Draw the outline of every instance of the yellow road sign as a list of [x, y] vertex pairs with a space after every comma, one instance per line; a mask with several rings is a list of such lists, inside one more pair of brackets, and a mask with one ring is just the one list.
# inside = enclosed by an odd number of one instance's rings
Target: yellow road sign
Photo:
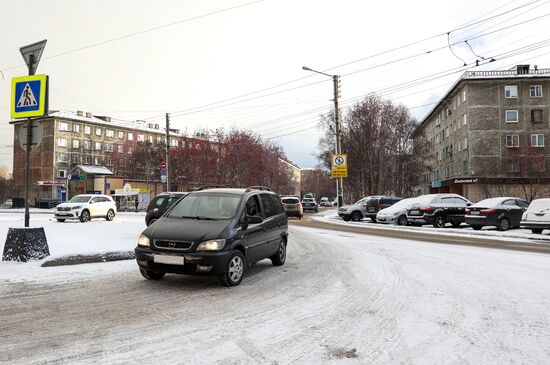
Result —
[[48, 75], [33, 75], [31, 76], [17, 77], [12, 79], [11, 117], [13, 119], [42, 116], [47, 113], [47, 104], [48, 100], [47, 89], [47, 85]]
[[332, 154], [331, 162], [331, 176], [337, 178], [344, 177], [348, 177], [347, 160], [347, 154]]

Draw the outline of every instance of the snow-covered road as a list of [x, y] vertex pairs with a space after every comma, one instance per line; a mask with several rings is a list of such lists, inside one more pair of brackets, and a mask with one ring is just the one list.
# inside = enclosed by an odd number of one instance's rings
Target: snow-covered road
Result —
[[42, 268], [49, 273], [40, 279], [0, 281], [0, 362], [25, 364], [42, 363], [138, 363], [301, 364], [340, 363], [493, 364], [514, 363], [537, 364], [550, 363], [550, 255], [472, 247], [451, 246], [292, 226], [286, 266], [276, 268], [264, 260], [253, 267], [239, 287], [223, 288], [214, 279], [168, 275], [160, 282], [149, 282], [142, 279], [134, 262], [128, 261], [59, 268]]

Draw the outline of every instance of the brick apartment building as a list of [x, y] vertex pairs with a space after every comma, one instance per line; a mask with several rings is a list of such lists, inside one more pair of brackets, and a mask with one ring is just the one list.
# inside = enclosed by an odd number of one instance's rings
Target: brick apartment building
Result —
[[423, 184], [415, 188], [415, 195], [440, 192], [454, 192], [476, 201], [492, 196], [513, 195], [530, 199], [550, 195], [550, 148], [544, 143], [550, 139], [550, 69], [532, 68], [528, 65], [519, 65], [513, 69], [496, 71], [467, 71], [455, 83], [421, 122], [413, 133], [414, 144], [423, 156], [425, 169], [422, 173]]
[[[159, 172], [146, 181], [129, 181], [126, 176], [120, 176], [115, 159], [125, 153], [132, 154], [132, 143], [147, 142], [160, 148], [165, 148], [166, 131], [157, 124], [151, 124], [140, 121], [131, 122], [80, 112], [75, 113], [58, 111], [49, 113], [47, 117], [38, 120], [43, 129], [43, 137], [41, 142], [31, 153], [31, 188], [29, 194], [30, 203], [40, 198], [60, 200], [64, 187], [50, 182], [66, 182], [69, 174], [86, 172], [86, 182], [71, 182], [75, 191], [71, 191], [71, 197], [75, 193], [102, 193], [113, 194], [116, 189], [121, 189], [130, 182], [136, 188], [155, 194], [163, 190]], [[24, 197], [25, 171], [25, 152], [20, 145], [18, 134], [21, 123], [15, 123], [14, 143], [13, 178], [16, 197]], [[175, 147], [193, 138], [186, 137], [177, 130], [170, 130], [170, 144]], [[39, 186], [36, 182], [48, 182]], [[97, 181], [104, 181], [100, 185]]]

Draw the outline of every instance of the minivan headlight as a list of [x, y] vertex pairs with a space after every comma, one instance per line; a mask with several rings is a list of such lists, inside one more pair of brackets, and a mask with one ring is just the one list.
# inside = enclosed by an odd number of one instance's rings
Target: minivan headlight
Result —
[[214, 240], [209, 240], [202, 242], [198, 245], [197, 250], [211, 251], [212, 250], [220, 250], [225, 246], [226, 240], [224, 239], [216, 239]]
[[138, 242], [138, 246], [150, 247], [150, 242], [149, 238], [142, 234], [139, 237]]
[[78, 206], [74, 206], [73, 205], [72, 210], [76, 210], [82, 208], [82, 206], [80, 205], [76, 205]]

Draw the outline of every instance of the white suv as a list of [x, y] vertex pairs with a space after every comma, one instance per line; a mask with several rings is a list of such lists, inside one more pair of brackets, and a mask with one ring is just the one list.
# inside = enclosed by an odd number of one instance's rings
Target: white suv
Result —
[[550, 199], [534, 199], [530, 204], [526, 211], [524, 212], [521, 220], [520, 225], [523, 228], [531, 229], [532, 233], [541, 234], [544, 229], [550, 229]]
[[117, 213], [116, 205], [113, 199], [107, 195], [76, 195], [68, 202], [57, 205], [54, 215], [59, 222], [63, 222], [67, 219], [78, 219], [82, 222], [88, 221], [92, 218], [100, 217], [104, 218], [108, 221], [112, 221]]

